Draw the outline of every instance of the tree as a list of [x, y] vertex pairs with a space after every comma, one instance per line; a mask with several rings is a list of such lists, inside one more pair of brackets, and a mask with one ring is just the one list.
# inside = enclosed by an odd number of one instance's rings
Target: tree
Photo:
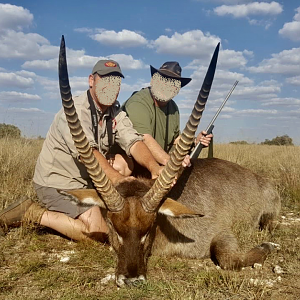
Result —
[[13, 125], [2, 123], [0, 123], [0, 138], [9, 137], [16, 138], [20, 138], [21, 136], [21, 130], [17, 127]]
[[292, 139], [288, 135], [285, 135], [281, 136], [277, 136], [277, 137], [272, 139], [272, 140], [267, 139], [263, 142], [260, 144], [271, 145], [279, 145], [292, 146], [294, 145]]
[[248, 145], [250, 144], [246, 141], [242, 140], [243, 141], [238, 141], [230, 142], [230, 144], [244, 145]]

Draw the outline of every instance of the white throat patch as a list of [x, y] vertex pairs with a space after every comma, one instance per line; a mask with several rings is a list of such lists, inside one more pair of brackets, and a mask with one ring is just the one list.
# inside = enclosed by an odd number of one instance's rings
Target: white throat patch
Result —
[[152, 76], [150, 84], [151, 88], [151, 92], [155, 99], [162, 102], [166, 102], [171, 100], [172, 99], [179, 93], [181, 86], [181, 81], [177, 79], [170, 78], [164, 77], [157, 72]]

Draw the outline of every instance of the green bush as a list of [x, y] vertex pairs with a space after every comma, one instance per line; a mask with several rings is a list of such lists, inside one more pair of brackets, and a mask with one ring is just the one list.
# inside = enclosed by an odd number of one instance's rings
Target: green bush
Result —
[[2, 123], [0, 125], [0, 138], [12, 137], [13, 138], [20, 138], [21, 136], [21, 130], [17, 127], [13, 125]]
[[235, 142], [230, 142], [230, 144], [244, 145], [248, 145], [249, 143], [246, 141], [233, 141]]
[[277, 136], [277, 137], [272, 139], [272, 140], [265, 139], [265, 141], [260, 144], [269, 145], [279, 145], [292, 146], [294, 145], [292, 139], [288, 135], [284, 135], [282, 136]]

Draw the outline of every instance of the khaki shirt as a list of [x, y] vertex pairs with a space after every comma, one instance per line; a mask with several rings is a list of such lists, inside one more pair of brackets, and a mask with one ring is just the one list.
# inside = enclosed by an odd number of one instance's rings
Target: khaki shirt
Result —
[[[63, 109], [61, 109], [56, 115], [54, 120], [48, 132], [36, 165], [33, 181], [38, 184], [44, 186], [62, 189], [75, 189], [90, 186], [91, 182], [85, 167], [80, 161], [78, 153], [71, 136]], [[96, 144], [93, 133], [90, 107], [86, 92], [81, 95], [73, 98], [78, 116], [84, 131], [91, 146], [97, 148], [105, 156], [109, 149], [108, 137], [107, 133], [106, 122], [107, 117], [111, 114], [112, 118], [112, 129], [114, 145], [116, 144], [125, 151], [128, 156], [130, 156], [130, 149], [133, 144], [138, 141], [143, 140], [143, 138], [132, 126], [131, 122], [126, 115], [126, 113], [122, 111], [115, 106], [110, 107], [102, 116], [98, 116], [98, 121], [102, 120], [98, 126], [98, 145]]]

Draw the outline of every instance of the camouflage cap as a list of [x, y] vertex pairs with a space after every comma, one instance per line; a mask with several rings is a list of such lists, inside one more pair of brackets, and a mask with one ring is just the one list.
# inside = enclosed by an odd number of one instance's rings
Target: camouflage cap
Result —
[[124, 78], [123, 73], [122, 75], [121, 69], [119, 65], [116, 61], [110, 60], [99, 60], [95, 65], [93, 68], [92, 73], [93, 74], [97, 73], [98, 74], [101, 76], [102, 75], [107, 75], [111, 73], [117, 73], [122, 77]]

